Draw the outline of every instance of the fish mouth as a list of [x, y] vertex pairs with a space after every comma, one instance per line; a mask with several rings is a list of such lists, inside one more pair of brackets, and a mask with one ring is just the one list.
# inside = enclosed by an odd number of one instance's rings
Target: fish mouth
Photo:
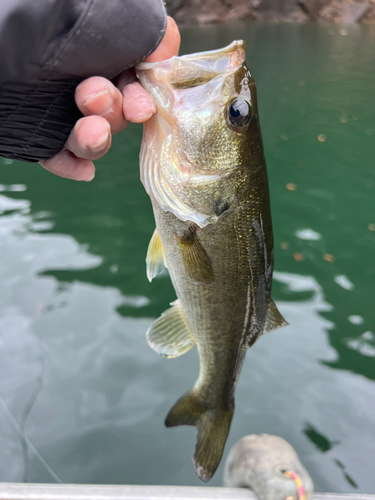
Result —
[[185, 62], [198, 66], [203, 67], [206, 71], [210, 69], [215, 73], [219, 73], [227, 71], [232, 71], [244, 63], [245, 59], [246, 42], [243, 40], [236, 40], [224, 48], [214, 50], [189, 54], [181, 56], [173, 56], [172, 58], [158, 62], [142, 62], [136, 65], [136, 71], [143, 71], [169, 65], [175, 60], [179, 60]]

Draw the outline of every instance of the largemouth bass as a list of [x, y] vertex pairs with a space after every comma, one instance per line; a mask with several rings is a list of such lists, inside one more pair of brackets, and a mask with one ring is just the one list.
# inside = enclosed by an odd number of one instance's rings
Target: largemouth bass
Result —
[[156, 226], [147, 254], [147, 274], [150, 281], [167, 266], [178, 300], [149, 327], [147, 334], [149, 345], [164, 357], [177, 357], [197, 344], [200, 361], [200, 374], [193, 388], [177, 401], [166, 417], [165, 426], [192, 425], [198, 428], [197, 442], [193, 460], [197, 475], [206, 482], [213, 476], [221, 458], [234, 412], [234, 392], [246, 351], [261, 334], [286, 324], [271, 299], [271, 287], [273, 267], [273, 239], [268, 184], [258, 113], [256, 87], [245, 61], [245, 42], [237, 40], [224, 49], [178, 57], [155, 63], [142, 63], [137, 66], [138, 79], [156, 102], [157, 112], [145, 125], [140, 158], [142, 182], [152, 201]]

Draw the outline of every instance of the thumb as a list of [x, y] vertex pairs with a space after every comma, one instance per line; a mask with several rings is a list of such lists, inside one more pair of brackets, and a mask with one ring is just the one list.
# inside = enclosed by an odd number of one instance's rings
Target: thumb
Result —
[[181, 40], [179, 30], [176, 23], [172, 18], [168, 16], [167, 19], [167, 24], [166, 31], [162, 40], [159, 45], [153, 53], [144, 60], [150, 62], [157, 62], [165, 60], [178, 55]]

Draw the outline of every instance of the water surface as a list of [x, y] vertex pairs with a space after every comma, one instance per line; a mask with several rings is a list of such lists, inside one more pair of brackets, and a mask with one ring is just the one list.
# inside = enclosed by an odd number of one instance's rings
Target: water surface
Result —
[[[164, 429], [163, 419], [175, 400], [193, 384], [199, 371], [196, 349], [177, 360], [164, 360], [149, 348], [145, 339], [146, 328], [176, 297], [167, 275], [149, 284], [145, 275], [145, 254], [154, 226], [150, 203], [139, 181], [138, 162], [141, 127], [133, 126], [115, 140], [111, 152], [97, 164], [96, 180], [86, 185], [54, 177], [39, 167], [0, 159], [0, 481], [201, 485], [190, 464], [197, 431], [193, 428]], [[317, 491], [375, 492], [375, 347], [374, 266], [375, 182], [375, 88], [374, 27], [361, 26], [348, 27], [307, 25], [257, 25], [182, 29], [182, 53], [217, 48], [239, 37], [248, 41], [247, 60], [258, 86], [260, 114], [269, 173], [275, 236], [275, 275], [273, 296], [290, 326], [263, 336], [248, 353], [237, 390], [235, 416], [225, 452], [244, 434], [265, 432], [280, 435], [292, 444], [313, 477]], [[220, 485], [222, 465], [210, 484]]]

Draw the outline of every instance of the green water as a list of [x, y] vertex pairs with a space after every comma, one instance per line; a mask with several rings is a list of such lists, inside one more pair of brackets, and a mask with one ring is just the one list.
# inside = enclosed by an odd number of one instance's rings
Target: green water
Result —
[[[133, 126], [116, 138], [111, 152], [98, 164], [95, 181], [85, 184], [56, 178], [39, 167], [0, 160], [0, 481], [201, 485], [190, 464], [196, 436], [195, 428], [164, 429], [163, 419], [175, 400], [193, 384], [199, 371], [196, 349], [175, 361], [161, 358], [146, 345], [145, 329], [176, 297], [167, 276], [148, 283], [145, 274], [145, 251], [154, 226], [149, 200], [139, 182], [138, 161], [141, 127]], [[367, 228], [375, 222], [375, 57], [374, 53], [375, 27], [355, 26], [340, 32], [340, 26], [253, 25], [182, 29], [182, 53], [217, 48], [239, 37], [248, 41], [248, 63], [258, 86], [262, 128], [269, 173], [275, 236], [275, 275], [273, 296], [290, 326], [262, 337], [248, 353], [236, 394], [236, 411], [226, 450], [244, 434], [265, 432], [285, 437], [294, 447], [313, 477], [317, 491], [375, 492], [375, 351], [374, 262], [375, 232]], [[221, 484], [222, 465], [210, 485]], [[333, 255], [334, 262], [323, 260], [325, 254]], [[286, 188], [288, 182], [296, 186], [294, 192]], [[303, 261], [295, 260], [294, 253], [302, 254]], [[316, 139], [323, 134], [326, 142]]]

